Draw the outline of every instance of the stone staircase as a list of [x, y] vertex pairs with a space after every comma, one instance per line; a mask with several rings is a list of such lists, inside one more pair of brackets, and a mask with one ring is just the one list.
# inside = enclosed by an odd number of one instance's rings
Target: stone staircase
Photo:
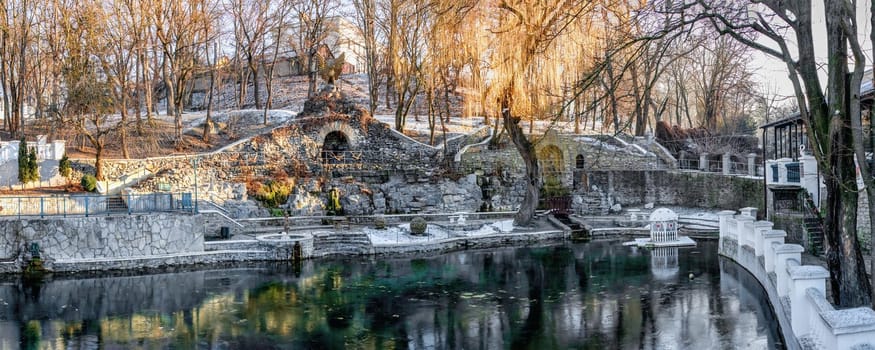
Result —
[[822, 255], [824, 251], [824, 223], [816, 206], [810, 194], [805, 191], [804, 195], [803, 201], [804, 211], [803, 227], [807, 240], [806, 244], [809, 252], [814, 255]]
[[559, 215], [553, 215], [557, 220], [570, 229], [571, 239], [577, 241], [587, 241], [591, 238], [590, 233], [591, 228], [588, 228], [585, 223], [568, 215], [557, 214]]
[[818, 217], [805, 217], [803, 221], [803, 227], [807, 234], [809, 252], [815, 255], [821, 255], [824, 251], [824, 236], [822, 220]]
[[578, 212], [589, 214], [602, 215], [607, 214], [610, 210], [609, 201], [606, 194], [600, 190], [591, 190], [584, 193], [581, 197], [582, 202], [579, 207]]
[[125, 202], [121, 196], [114, 196], [106, 198], [106, 213], [128, 213], [128, 206]]
[[313, 232], [314, 240], [314, 247], [313, 256], [318, 257], [324, 256], [339, 255], [347, 256], [356, 255], [365, 255], [373, 253], [373, 247], [367, 234], [362, 232], [348, 231], [330, 230], [326, 231]]

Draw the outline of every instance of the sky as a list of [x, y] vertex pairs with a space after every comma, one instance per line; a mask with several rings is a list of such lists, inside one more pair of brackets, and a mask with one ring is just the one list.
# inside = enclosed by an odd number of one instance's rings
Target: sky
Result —
[[[753, 57], [753, 63], [758, 80], [762, 86], [762, 90], [788, 97], [788, 101], [792, 100], [793, 92], [792, 85], [788, 77], [788, 72], [785, 64], [779, 60], [755, 50]], [[814, 43], [818, 61], [825, 65], [827, 61], [827, 51], [824, 12], [822, 2], [814, 0], [813, 5], [813, 24]], [[859, 41], [863, 43], [867, 69], [871, 69], [873, 56], [872, 43], [869, 38], [870, 24], [870, 11], [865, 2], [859, 2], [857, 6], [859, 33]], [[821, 71], [821, 81], [825, 83], [826, 75], [825, 66]], [[761, 40], [760, 43], [768, 43], [768, 40]]]

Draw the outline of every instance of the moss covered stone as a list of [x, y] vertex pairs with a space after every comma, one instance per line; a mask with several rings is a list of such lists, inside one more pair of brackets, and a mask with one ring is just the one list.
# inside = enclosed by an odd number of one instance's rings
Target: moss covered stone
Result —
[[425, 235], [427, 230], [427, 223], [423, 217], [417, 217], [412, 220], [410, 224], [410, 228], [411, 234], [416, 235]]

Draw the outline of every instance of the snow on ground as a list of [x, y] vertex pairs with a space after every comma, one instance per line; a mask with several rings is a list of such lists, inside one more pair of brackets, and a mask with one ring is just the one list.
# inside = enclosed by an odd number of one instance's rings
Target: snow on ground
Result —
[[[242, 125], [260, 125], [263, 121], [263, 110], [248, 109], [246, 110], [234, 110], [218, 112], [214, 112], [212, 118], [214, 122], [227, 123], [231, 122]], [[271, 125], [277, 125], [282, 124], [296, 117], [296, 113], [288, 110], [279, 110], [273, 109], [268, 111], [268, 123]], [[205, 122], [206, 116], [205, 112], [201, 113], [186, 113], [192, 116], [188, 120], [188, 127], [199, 127]]]
[[364, 232], [369, 235], [372, 245], [379, 245], [408, 244], [462, 237], [474, 237], [502, 233], [507, 233], [513, 230], [513, 220], [504, 220], [496, 222], [484, 224], [475, 230], [451, 230], [439, 225], [430, 222], [427, 229], [426, 235], [422, 236], [410, 235], [409, 223], [399, 225], [385, 229], [363, 228]]
[[[483, 119], [479, 117], [471, 117], [469, 118], [453, 118], [450, 122], [445, 125], [449, 133], [469, 133], [483, 126]], [[417, 116], [412, 114], [407, 116], [407, 120], [405, 126], [405, 130], [425, 131], [429, 131], [428, 120], [428, 115], [423, 115]], [[382, 123], [393, 126], [395, 122], [395, 115], [378, 114], [373, 117]], [[436, 127], [439, 131], [441, 128], [440, 124], [437, 124]]]

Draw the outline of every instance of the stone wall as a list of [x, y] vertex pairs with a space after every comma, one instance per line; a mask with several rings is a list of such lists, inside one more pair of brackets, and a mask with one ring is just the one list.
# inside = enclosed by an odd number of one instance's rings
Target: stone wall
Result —
[[872, 234], [871, 236], [872, 229], [870, 221], [869, 204], [868, 197], [865, 190], [861, 189], [859, 193], [858, 204], [857, 228], [858, 236], [861, 244], [861, 248], [864, 253], [871, 252], [872, 248], [871, 244]]
[[407, 213], [430, 213], [463, 211], [468, 212], [477, 211], [483, 203], [482, 190], [478, 183], [478, 177], [472, 174], [455, 180], [438, 176], [428, 176], [415, 172], [407, 174], [399, 174], [388, 176], [382, 181], [368, 182], [345, 178], [323, 181], [319, 179], [300, 180], [288, 202], [293, 216], [318, 215], [325, 215], [324, 209], [328, 199], [327, 194], [333, 187], [340, 192], [340, 203], [345, 215], [361, 215]]
[[667, 171], [658, 170], [652, 171], [618, 171], [586, 171], [580, 175], [585, 178], [579, 181], [580, 186], [573, 191], [575, 209], [579, 212], [594, 214], [607, 212], [613, 205], [636, 206], [651, 203], [662, 205], [673, 205], [689, 207], [716, 208], [763, 207], [762, 181], [758, 179], [723, 175], [710, 173]]
[[[635, 144], [631, 144], [609, 135], [587, 135], [559, 134], [555, 132], [550, 132], [536, 142], [536, 148], [539, 152], [550, 146], [554, 146], [561, 151], [561, 167], [566, 173], [576, 168], [578, 155], [583, 156], [585, 170], [601, 170], [618, 169], [635, 170], [660, 168], [671, 168], [666, 163], [666, 155], [661, 156], [647, 149], [653, 147], [652, 142], [644, 147]], [[517, 150], [511, 145], [498, 150], [489, 150], [487, 144], [469, 148], [466, 153], [462, 155], [460, 166], [464, 169], [481, 169], [488, 173], [496, 169], [503, 169], [515, 172], [521, 172], [525, 169], [525, 165]]]
[[39, 243], [42, 258], [49, 263], [56, 261], [84, 259], [112, 259], [203, 251], [204, 241], [200, 216], [163, 214], [38, 219], [19, 220], [9, 219], [0, 220], [0, 259], [29, 259], [29, 248], [31, 243]]

